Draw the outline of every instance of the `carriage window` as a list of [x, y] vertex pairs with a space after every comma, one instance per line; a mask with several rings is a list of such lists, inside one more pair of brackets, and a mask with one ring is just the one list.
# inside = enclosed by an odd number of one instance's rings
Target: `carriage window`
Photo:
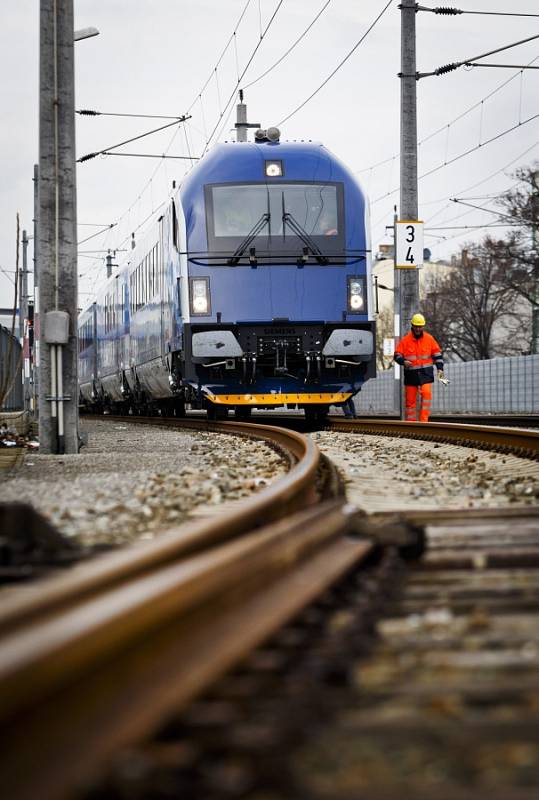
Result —
[[296, 235], [291, 226], [283, 222], [283, 214], [289, 214], [298, 225], [310, 236], [333, 238], [342, 236], [342, 186], [336, 183], [322, 184], [280, 183], [264, 184], [224, 185], [207, 187], [206, 199], [207, 203], [210, 239], [246, 238], [265, 214], [269, 214], [269, 220], [259, 231], [256, 238], [268, 236], [293, 239]]

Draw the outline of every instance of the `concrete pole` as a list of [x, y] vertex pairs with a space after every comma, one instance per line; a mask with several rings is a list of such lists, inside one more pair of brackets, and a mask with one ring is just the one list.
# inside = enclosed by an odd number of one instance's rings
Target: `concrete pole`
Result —
[[35, 163], [33, 180], [34, 184], [34, 199], [33, 242], [34, 254], [33, 258], [34, 286], [34, 340], [32, 358], [33, 403], [33, 411], [37, 420], [39, 413], [38, 395], [39, 379], [39, 260], [38, 241], [39, 237], [38, 232], [39, 208], [39, 166]]
[[[417, 131], [416, 26], [415, 22], [416, 10], [416, 0], [401, 0], [401, 111], [400, 164], [400, 220], [417, 220], [418, 214]], [[418, 271], [414, 269], [397, 270], [396, 283], [400, 278], [399, 295], [399, 324], [401, 337], [409, 331], [411, 317], [418, 310], [419, 300], [419, 286]], [[401, 401], [401, 418], [403, 412]]]
[[[395, 348], [401, 337], [400, 324], [401, 271], [401, 270], [394, 268], [394, 330]], [[394, 400], [393, 404], [398, 416], [402, 418], [403, 409], [401, 379], [401, 368], [399, 364], [394, 363], [394, 371], [393, 392]], [[394, 264], [396, 264], [396, 224], [398, 219], [397, 208], [395, 205], [394, 210], [393, 243], [394, 253], [393, 251]]]
[[23, 263], [21, 275], [20, 293], [21, 343], [23, 350], [23, 363], [22, 367], [23, 385], [23, 406], [25, 411], [28, 411], [30, 407], [30, 371], [29, 352], [28, 329], [28, 302], [29, 298], [28, 293], [28, 246], [29, 242], [26, 230], [23, 230], [22, 237], [22, 245]]
[[25, 229], [23, 230], [21, 239], [22, 249], [22, 267], [19, 271], [19, 286], [18, 290], [19, 296], [19, 337], [21, 345], [23, 347], [24, 331], [24, 324], [23, 295], [24, 274], [27, 268], [27, 248], [28, 242]]
[[[41, 453], [78, 453], [77, 297], [76, 181], [75, 150], [73, 0], [40, 0], [40, 120], [39, 143], [39, 303], [40, 327], [39, 428]], [[57, 387], [63, 388], [63, 399], [58, 396]]]
[[[401, 137], [400, 160], [400, 220], [416, 220], [418, 215], [417, 143], [416, 70], [416, 34], [415, 25], [416, 5], [415, 0], [402, 0], [401, 5]], [[401, 270], [400, 315], [400, 331], [402, 335], [408, 332], [411, 318], [418, 309], [419, 297], [418, 273], [416, 269]]]
[[531, 198], [532, 208], [532, 242], [533, 264], [532, 279], [533, 283], [532, 292], [532, 330], [531, 353], [536, 355], [539, 351], [539, 265], [538, 236], [536, 220], [539, 213], [539, 172], [533, 173], [533, 180], [534, 184]]

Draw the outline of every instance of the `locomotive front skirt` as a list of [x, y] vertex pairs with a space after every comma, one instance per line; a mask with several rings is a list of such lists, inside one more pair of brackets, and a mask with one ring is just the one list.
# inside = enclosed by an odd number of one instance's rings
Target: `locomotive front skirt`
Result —
[[309, 414], [326, 412], [331, 404], [341, 404], [362, 388], [363, 382], [376, 373], [367, 202], [359, 184], [342, 163], [320, 144], [272, 141], [262, 135], [253, 143], [218, 144], [173, 192], [164, 212], [130, 254], [129, 261], [111, 277], [79, 321], [81, 401], [88, 407], [126, 405], [135, 410], [153, 405], [182, 414], [186, 404], [207, 408], [209, 415], [221, 415], [233, 406], [240, 417], [253, 407], [300, 406]]

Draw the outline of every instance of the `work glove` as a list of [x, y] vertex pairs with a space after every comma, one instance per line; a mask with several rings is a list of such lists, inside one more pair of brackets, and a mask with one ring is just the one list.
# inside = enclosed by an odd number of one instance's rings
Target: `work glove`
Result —
[[448, 386], [450, 383], [449, 379], [445, 377], [443, 372], [440, 369], [437, 374], [439, 382], [443, 384], [444, 386]]

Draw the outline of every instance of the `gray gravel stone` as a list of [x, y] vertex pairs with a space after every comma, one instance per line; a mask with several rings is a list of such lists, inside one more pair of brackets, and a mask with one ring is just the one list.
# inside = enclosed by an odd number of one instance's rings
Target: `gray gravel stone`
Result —
[[539, 501], [539, 463], [528, 459], [455, 445], [392, 437], [325, 431], [312, 434], [315, 442], [325, 454], [339, 466], [344, 476], [349, 500], [368, 512], [393, 510], [496, 507], [512, 505], [537, 505]]
[[88, 444], [79, 455], [46, 455], [28, 454], [23, 465], [15, 474], [4, 476], [0, 490], [0, 501], [28, 502], [44, 514], [62, 532], [87, 545], [121, 544], [140, 539], [151, 539], [163, 530], [193, 517], [215, 513], [219, 505], [244, 498], [261, 489], [287, 471], [287, 465], [279, 454], [263, 442], [224, 434], [174, 430], [156, 426], [82, 419], [82, 428], [88, 435]]

